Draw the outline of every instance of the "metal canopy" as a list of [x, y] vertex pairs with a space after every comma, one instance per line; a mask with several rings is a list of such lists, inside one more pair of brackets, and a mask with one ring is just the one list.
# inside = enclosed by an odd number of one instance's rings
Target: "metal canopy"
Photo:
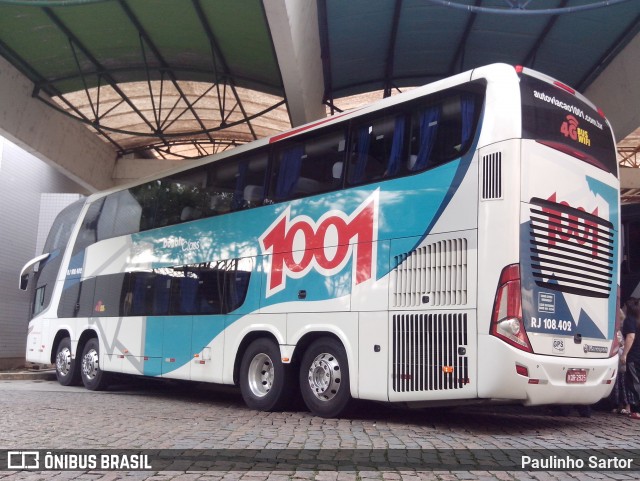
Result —
[[429, 0], [393, 0], [372, 2], [365, 0], [318, 0], [325, 78], [325, 100], [329, 105], [340, 106], [340, 97], [375, 90], [388, 94], [395, 90], [426, 83], [476, 67], [496, 62], [528, 66], [552, 76], [582, 91], [592, 82], [608, 63], [640, 30], [640, 1], [602, 2], [598, 0]]
[[199, 0], [175, 2], [171, 0], [51, 1], [0, 2], [0, 53], [33, 81], [35, 96], [67, 114], [84, 122], [108, 140], [120, 154], [149, 149], [162, 157], [179, 157], [188, 149], [188, 156], [203, 155], [280, 131], [290, 126], [280, 74], [261, 2], [257, 0]]
[[[0, 0], [0, 53], [34, 83], [34, 96], [84, 123], [113, 145], [120, 155], [145, 152], [148, 157], [180, 158], [204, 155], [290, 128], [282, 77], [263, 3], [285, 0], [53, 0]], [[640, 29], [640, 0], [308, 0], [316, 3], [325, 101], [330, 113], [353, 105], [353, 95], [368, 93], [367, 100], [438, 79], [494, 61], [525, 65], [544, 72], [583, 91]]]

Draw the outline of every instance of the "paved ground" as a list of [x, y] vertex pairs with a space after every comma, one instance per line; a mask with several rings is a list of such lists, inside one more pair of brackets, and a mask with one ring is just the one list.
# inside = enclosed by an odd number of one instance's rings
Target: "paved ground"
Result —
[[[343, 453], [364, 452], [400, 454], [424, 449], [445, 452], [499, 453], [520, 450], [525, 454], [534, 449], [579, 449], [602, 450], [612, 456], [624, 450], [640, 450], [640, 422], [607, 412], [595, 411], [591, 418], [581, 418], [573, 411], [569, 417], [553, 416], [547, 409], [512, 407], [474, 407], [432, 410], [406, 410], [370, 403], [358, 403], [351, 417], [339, 420], [326, 420], [312, 416], [308, 412], [258, 413], [245, 407], [236, 389], [151, 381], [141, 384], [122, 383], [105, 392], [91, 392], [79, 387], [62, 388], [54, 380], [4, 380], [0, 378], [0, 449], [108, 449], [238, 450], [252, 456], [253, 450], [268, 449], [304, 454], [304, 449]], [[162, 481], [249, 480], [285, 481], [290, 479], [328, 481], [440, 479], [444, 480], [525, 479], [545, 480], [566, 479], [639, 479], [640, 472], [607, 471], [569, 472], [563, 470], [529, 472], [478, 470], [350, 470], [337, 472], [320, 468], [304, 469], [298, 465], [290, 469], [255, 471], [154, 471], [104, 472], [100, 471], [18, 472], [0, 471], [0, 480], [113, 480], [117, 479]]]

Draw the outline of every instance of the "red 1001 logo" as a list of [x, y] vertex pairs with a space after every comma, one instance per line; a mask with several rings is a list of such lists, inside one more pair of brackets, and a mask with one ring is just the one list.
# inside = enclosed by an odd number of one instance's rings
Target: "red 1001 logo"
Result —
[[377, 239], [379, 190], [377, 190], [348, 215], [340, 210], [330, 210], [316, 221], [303, 214], [290, 219], [290, 206], [271, 224], [259, 240], [263, 254], [271, 254], [271, 263], [268, 273], [266, 298], [284, 289], [288, 277], [297, 279], [305, 277], [312, 269], [327, 277], [339, 273], [353, 256], [354, 261], [353, 270], [356, 285], [375, 277], [376, 258], [374, 244]]

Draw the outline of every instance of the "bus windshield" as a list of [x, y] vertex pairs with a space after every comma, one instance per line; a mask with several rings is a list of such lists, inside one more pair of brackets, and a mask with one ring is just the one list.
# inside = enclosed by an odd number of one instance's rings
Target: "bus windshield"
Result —
[[522, 137], [534, 140], [569, 154], [617, 176], [617, 165], [614, 140], [605, 118], [589, 105], [570, 93], [534, 77], [522, 75], [520, 82], [522, 102]]

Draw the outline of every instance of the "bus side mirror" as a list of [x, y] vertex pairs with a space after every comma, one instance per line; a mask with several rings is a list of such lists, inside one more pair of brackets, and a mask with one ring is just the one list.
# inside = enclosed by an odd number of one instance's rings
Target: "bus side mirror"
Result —
[[25, 264], [20, 273], [19, 280], [19, 288], [22, 290], [26, 290], [28, 285], [29, 279], [29, 275], [28, 273], [30, 268], [38, 263], [46, 259], [50, 256], [50, 252], [39, 256], [31, 260]]
[[22, 275], [20, 279], [20, 286], [19, 286], [21, 290], [27, 290], [27, 289], [29, 282], [29, 275], [30, 274], [26, 273]]

